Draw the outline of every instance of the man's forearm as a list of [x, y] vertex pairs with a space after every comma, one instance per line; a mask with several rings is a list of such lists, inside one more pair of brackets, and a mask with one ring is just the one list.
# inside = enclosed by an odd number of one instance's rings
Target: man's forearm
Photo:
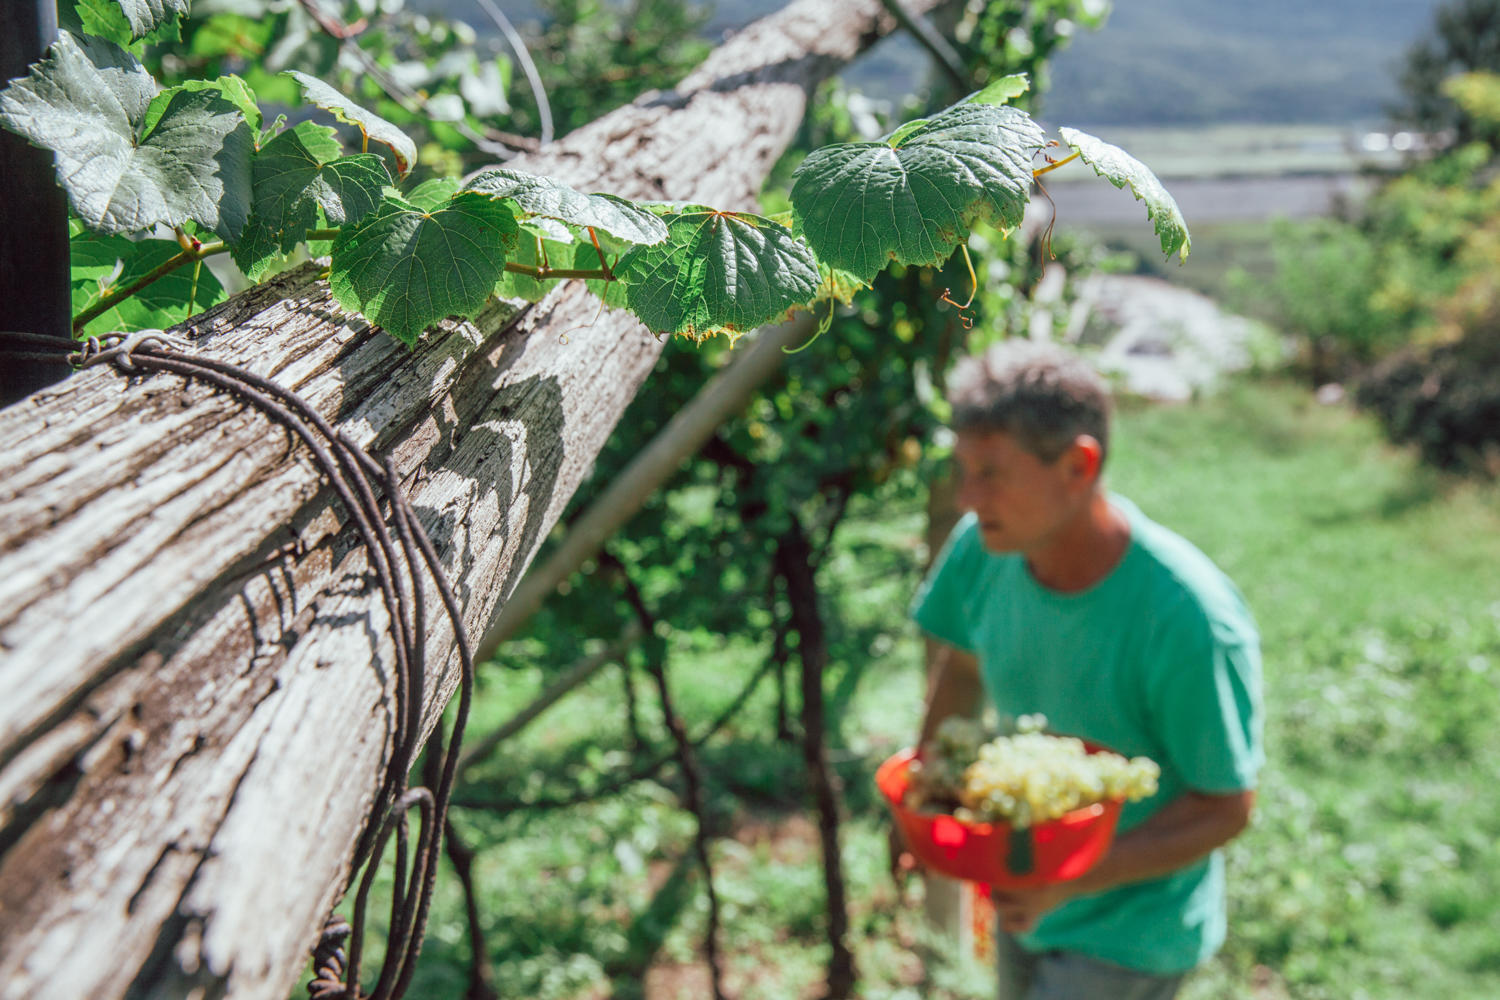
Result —
[[1254, 791], [1225, 795], [1186, 794], [1164, 807], [1144, 823], [1119, 837], [1107, 855], [1091, 870], [1071, 884], [1076, 892], [1090, 893], [1165, 875], [1196, 862], [1237, 835], [1247, 826], [1254, 801]]
[[933, 670], [918, 745], [925, 743], [932, 737], [943, 720], [954, 715], [973, 717], [981, 712], [983, 701], [983, 690], [976, 664], [971, 656], [951, 647], [939, 645], [933, 659]]

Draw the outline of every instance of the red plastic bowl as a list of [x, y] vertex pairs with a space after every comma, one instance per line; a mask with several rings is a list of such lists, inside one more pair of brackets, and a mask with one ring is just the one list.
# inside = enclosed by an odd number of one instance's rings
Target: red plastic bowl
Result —
[[908, 769], [917, 752], [909, 748], [892, 756], [877, 769], [875, 781], [891, 808], [909, 849], [925, 866], [954, 878], [982, 883], [995, 888], [1032, 888], [1077, 878], [1090, 869], [1108, 849], [1114, 837], [1123, 799], [1112, 800], [1078, 809], [1058, 818], [1026, 829], [1015, 829], [1008, 824], [966, 823], [950, 815], [920, 813], [904, 807], [903, 800], [909, 784]]

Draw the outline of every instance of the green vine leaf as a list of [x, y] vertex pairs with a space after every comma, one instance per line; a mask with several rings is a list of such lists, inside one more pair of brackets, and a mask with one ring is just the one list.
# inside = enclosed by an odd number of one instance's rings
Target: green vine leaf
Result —
[[[249, 212], [251, 192], [250, 160], [255, 138], [239, 109], [214, 89], [167, 91], [158, 108], [152, 108], [157, 86], [150, 75], [132, 55], [112, 43], [94, 38], [80, 40], [64, 32], [42, 61], [0, 93], [0, 123], [55, 154], [59, 180], [67, 190], [75, 212], [93, 229], [107, 233], [139, 232], [160, 224], [179, 226], [190, 220], [230, 240], [238, 237]], [[145, 125], [149, 109], [156, 120], [148, 130]]]
[[524, 215], [549, 218], [580, 227], [591, 227], [631, 243], [655, 244], [667, 239], [667, 228], [655, 214], [624, 199], [610, 194], [584, 194], [554, 179], [505, 169], [493, 169], [479, 174], [466, 184], [464, 190], [513, 201]]
[[187, 14], [189, 9], [189, 0], [118, 0], [118, 4], [129, 23], [133, 39], [142, 38], [165, 24], [175, 23], [179, 16]]
[[958, 104], [911, 129], [901, 128], [887, 141], [835, 144], [812, 152], [795, 172], [791, 199], [799, 230], [819, 259], [867, 284], [891, 260], [910, 265], [940, 265], [967, 236], [970, 225], [981, 219], [1005, 228], [1020, 224], [1032, 181], [1031, 157], [1045, 142], [1041, 129], [1019, 109], [982, 104]]
[[1168, 259], [1177, 252], [1180, 262], [1187, 260], [1191, 247], [1191, 238], [1185, 221], [1175, 201], [1152, 171], [1142, 163], [1119, 148], [1076, 129], [1063, 127], [1058, 130], [1066, 143], [1100, 176], [1108, 180], [1119, 189], [1128, 184], [1134, 197], [1145, 203], [1148, 218], [1152, 220], [1164, 254]]
[[449, 315], [471, 316], [483, 307], [503, 271], [508, 250], [515, 246], [519, 229], [513, 215], [503, 203], [480, 195], [461, 193], [435, 209], [425, 210], [399, 197], [386, 195], [376, 211], [358, 224], [343, 228], [331, 247], [330, 287], [340, 304], [370, 319], [410, 346], [427, 326]]
[[421, 183], [400, 196], [409, 203], [425, 211], [434, 210], [450, 200], [458, 191], [460, 183], [456, 178], [446, 177], [435, 177]]
[[1030, 87], [1030, 79], [1026, 73], [1017, 73], [998, 78], [965, 99], [965, 103], [998, 105], [1004, 105], [1026, 93]]
[[[103, 236], [86, 231], [73, 235], [70, 241], [71, 271], [70, 277], [72, 310], [77, 315], [111, 291], [126, 286], [182, 252], [178, 242], [171, 240], [150, 240], [132, 241], [121, 235]], [[160, 278], [92, 320], [81, 333], [85, 335], [168, 327], [184, 319], [189, 309], [200, 312], [225, 298], [224, 289], [208, 267], [199, 268], [195, 283], [193, 266], [188, 264]]]
[[759, 216], [699, 208], [666, 218], [669, 237], [662, 244], [632, 247], [616, 267], [626, 282], [627, 305], [652, 331], [685, 335], [699, 342], [721, 331], [731, 338], [784, 316], [793, 307], [812, 299], [819, 285], [818, 263], [810, 250], [785, 227]]
[[417, 160], [417, 149], [414, 142], [398, 127], [375, 114], [361, 107], [330, 85], [301, 71], [289, 70], [281, 74], [291, 77], [301, 86], [308, 101], [332, 113], [340, 121], [360, 128], [364, 135], [389, 147], [395, 155], [398, 172], [402, 177], [411, 171]]
[[358, 222], [375, 210], [390, 179], [383, 160], [374, 154], [341, 155], [342, 149], [333, 128], [306, 120], [272, 138], [256, 155], [253, 164], [254, 208], [240, 240], [231, 250], [234, 260], [252, 281], [259, 281], [321, 221], [336, 227]]
[[148, 107], [142, 126], [142, 132], [149, 132], [158, 123], [171, 95], [180, 91], [195, 92], [212, 91], [236, 106], [252, 129], [258, 132], [262, 124], [262, 117], [254, 92], [242, 78], [232, 75], [226, 75], [213, 80], [187, 80], [176, 86], [157, 95]]
[[821, 301], [831, 298], [846, 306], [852, 304], [855, 294], [869, 287], [868, 283], [862, 282], [849, 272], [820, 263], [820, 282], [815, 301]]
[[138, 39], [118, 0], [61, 0], [57, 5], [58, 24], [62, 29], [78, 35], [91, 35], [111, 41], [140, 55], [146, 44], [180, 40], [180, 28], [175, 18], [165, 22]]

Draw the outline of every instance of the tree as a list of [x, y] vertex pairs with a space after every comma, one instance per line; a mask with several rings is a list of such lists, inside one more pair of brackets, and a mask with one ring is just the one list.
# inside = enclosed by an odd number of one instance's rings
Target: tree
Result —
[[1391, 111], [1399, 122], [1425, 132], [1452, 131], [1458, 143], [1496, 139], [1495, 125], [1467, 114], [1443, 88], [1447, 78], [1466, 72], [1481, 71], [1500, 71], [1500, 4], [1493, 0], [1453, 0], [1436, 12], [1431, 33], [1411, 47], [1398, 80], [1404, 97]]

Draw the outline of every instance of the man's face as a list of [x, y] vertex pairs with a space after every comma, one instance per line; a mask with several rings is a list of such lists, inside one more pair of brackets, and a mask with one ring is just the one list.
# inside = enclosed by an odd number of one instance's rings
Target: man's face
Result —
[[1080, 475], [1079, 461], [1077, 445], [1051, 463], [1034, 456], [1006, 432], [973, 430], [956, 433], [955, 456], [960, 471], [959, 506], [976, 513], [984, 545], [990, 552], [1030, 552], [1050, 541], [1058, 529], [1077, 511], [1089, 485]]

